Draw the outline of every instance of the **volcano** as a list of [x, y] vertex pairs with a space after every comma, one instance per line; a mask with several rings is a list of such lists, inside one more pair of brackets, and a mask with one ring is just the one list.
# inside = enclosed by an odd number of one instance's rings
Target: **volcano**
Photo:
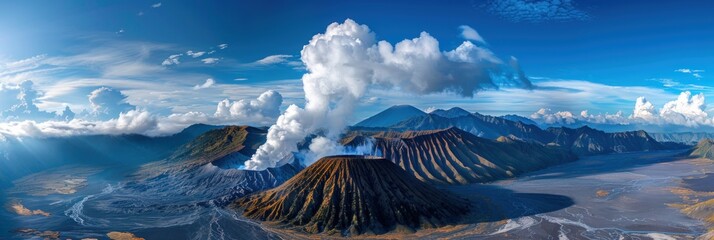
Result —
[[237, 200], [234, 206], [244, 210], [243, 215], [253, 219], [278, 223], [287, 227], [309, 233], [339, 234], [345, 236], [364, 234], [381, 234], [397, 229], [415, 230], [421, 228], [431, 228], [456, 223], [469, 209], [468, 202], [418, 180], [387, 159], [376, 157], [353, 155], [342, 155], [322, 158], [283, 184], [276, 188]]

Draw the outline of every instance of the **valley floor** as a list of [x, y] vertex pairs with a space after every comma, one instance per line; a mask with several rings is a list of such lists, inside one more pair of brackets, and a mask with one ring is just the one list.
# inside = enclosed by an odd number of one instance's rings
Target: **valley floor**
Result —
[[[465, 224], [445, 228], [421, 230], [415, 233], [395, 233], [364, 238], [418, 238], [433, 239], [447, 237], [453, 239], [561, 239], [692, 239], [707, 232], [706, 224], [682, 214], [677, 204], [686, 203], [678, 193], [686, 180], [714, 171], [714, 164], [702, 164], [702, 160], [684, 159], [681, 151], [659, 151], [655, 152], [617, 154], [587, 157], [572, 163], [561, 165], [525, 175], [517, 179], [500, 181], [492, 183], [441, 187], [471, 200], [475, 209]], [[41, 210], [52, 215], [48, 217], [41, 214], [22, 216], [8, 210], [0, 213], [0, 226], [12, 226], [11, 230], [1, 228], [0, 239], [10, 231], [21, 228], [57, 231], [64, 237], [102, 237], [111, 231], [129, 232], [148, 239], [257, 239], [298, 238], [306, 236], [283, 230], [278, 230], [246, 220], [238, 214], [208, 203], [190, 202], [186, 196], [160, 196], [165, 199], [173, 199], [170, 204], [157, 198], [132, 198], [119, 182], [95, 176], [87, 178], [87, 186], [72, 193], [45, 195], [36, 193], [36, 184], [21, 191], [10, 191], [3, 198], [7, 207], [16, 202], [29, 210]], [[151, 211], [126, 213], [119, 210], [134, 206], [151, 206]], [[86, 177], [67, 174], [69, 188]], [[13, 233], [12, 237], [28, 236]], [[714, 180], [704, 177], [702, 181]]]

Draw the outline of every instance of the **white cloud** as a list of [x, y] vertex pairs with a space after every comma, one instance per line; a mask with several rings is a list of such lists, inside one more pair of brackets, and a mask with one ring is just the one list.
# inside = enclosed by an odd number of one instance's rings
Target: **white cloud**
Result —
[[38, 55], [24, 59], [19, 60], [6, 63], [0, 64], [0, 77], [6, 77], [15, 74], [35, 69], [39, 67], [44, 64], [43, 62], [47, 59], [47, 55], [41, 54], [43, 55]]
[[675, 72], [685, 73], [686, 74], [690, 74], [694, 77], [698, 79], [701, 79], [702, 77], [701, 73], [706, 72], [703, 70], [693, 69], [683, 68], [679, 68], [681, 69], [676, 69]]
[[104, 120], [110, 119], [116, 117], [121, 113], [125, 113], [136, 109], [136, 107], [126, 102], [127, 96], [117, 90], [106, 87], [101, 87], [91, 92], [88, 99], [89, 99], [91, 110], [86, 117], [93, 119]]
[[682, 92], [676, 100], [666, 103], [660, 110], [660, 118], [667, 123], [691, 127], [695, 127], [701, 125], [713, 125], [714, 121], [705, 111], [706, 107], [705, 102], [705, 98], [703, 94], [692, 95], [689, 91]]
[[670, 101], [664, 104], [662, 108], [657, 111], [656, 106], [644, 97], [637, 97], [632, 114], [626, 118], [621, 111], [614, 114], [589, 115], [587, 110], [582, 111], [580, 115], [575, 115], [568, 111], [564, 111], [554, 112], [549, 109], [541, 109], [530, 116], [532, 120], [547, 124], [572, 124], [581, 121], [587, 123], [612, 124], [626, 125], [633, 124], [641, 125], [676, 126], [682, 126], [692, 128], [704, 126], [714, 127], [714, 118], [710, 117], [706, 110], [705, 98], [703, 94], [692, 95], [689, 91], [680, 93], [676, 100]]
[[212, 116], [201, 112], [176, 113], [165, 117], [153, 114], [145, 110], [131, 110], [120, 113], [113, 118], [106, 120], [97, 120], [75, 119], [68, 121], [45, 121], [41, 122], [28, 120], [20, 121], [0, 122], [0, 139], [7, 136], [26, 137], [49, 137], [106, 134], [112, 135], [127, 134], [141, 134], [149, 136], [162, 136], [176, 133], [193, 124], [201, 123], [221, 125], [226, 124], [240, 124], [253, 125], [268, 124], [274, 121], [279, 114], [279, 108], [282, 103], [282, 96], [277, 92], [271, 90], [263, 93], [256, 99], [231, 102], [227, 100], [221, 101], [218, 105], [216, 113]]
[[249, 79], [247, 78], [236, 78], [233, 80], [238, 81], [245, 81]]
[[463, 25], [458, 28], [461, 30], [461, 35], [464, 39], [469, 40], [471, 40], [479, 43], [486, 44], [486, 42], [478, 32], [474, 29], [467, 25]]
[[650, 102], [644, 97], [638, 97], [635, 104], [632, 117], [633, 118], [641, 119], [645, 121], [650, 122], [656, 121], [657, 116], [656, 113], [654, 105]]
[[217, 58], [205, 58], [201, 60], [204, 64], [213, 64], [218, 62], [220, 60]]
[[53, 113], [39, 109], [36, 103], [43, 93], [34, 89], [34, 83], [28, 79], [16, 85], [10, 85], [0, 84], [0, 120], [37, 120], [41, 121], [52, 120], [70, 120], [74, 118], [74, 114], [71, 110], [67, 108], [62, 113]]
[[[103, 72], [103, 76], [108, 77], [124, 77], [145, 76], [151, 74], [162, 72], [164, 71], [164, 68], [160, 66], [152, 64], [147, 64], [142, 62], [136, 61], [137, 62], [132, 62], [118, 63], [114, 65], [106, 66]], [[178, 59], [174, 60], [178, 63]]]
[[109, 134], [113, 135], [135, 133], [150, 135], [161, 135], [157, 119], [146, 111], [132, 110], [125, 113], [121, 113], [118, 117], [105, 121], [91, 121], [76, 119], [67, 122], [63, 121], [47, 121], [43, 122], [29, 121], [22, 121], [6, 122], [0, 123], [0, 134], [21, 137], [50, 137], [80, 135]]
[[228, 44], [224, 44], [226, 43], [222, 44], [219, 44], [218, 47], [220, 49], [224, 49], [228, 48]]
[[245, 100], [247, 99], [231, 102], [230, 100], [226, 99], [220, 102], [217, 107], [214, 116], [221, 119], [228, 120], [235, 120], [241, 122], [241, 124], [253, 123], [264, 124], [271, 124], [280, 114], [279, 108], [282, 104], [283, 98], [281, 94], [275, 91], [270, 90], [263, 93], [256, 99], [252, 100]]
[[373, 96], [374, 97], [365, 98], [365, 100], [363, 100], [363, 103], [368, 104], [373, 104], [377, 103], [380, 99], [379, 97]]
[[288, 61], [288, 59], [292, 57], [292, 55], [272, 55], [256, 61], [255, 64], [264, 65], [269, 65], [273, 64], [284, 63]]
[[166, 59], [162, 62], [162, 65], [166, 66], [175, 65], [176, 65], [180, 64], [180, 56], [182, 56], [182, 54], [173, 54], [175, 55], [171, 55]]
[[154, 4], [152, 4], [151, 7], [154, 8], [158, 8], [162, 6], [162, 3], [160, 2]]
[[675, 70], [675, 72], [688, 73], [697, 73], [704, 72], [704, 70], [698, 70], [694, 69], [694, 70], [692, 69], [683, 68]]
[[[0, 86], [7, 91], [0, 94], [0, 106], [9, 105], [0, 109], [5, 110], [16, 104], [19, 89], [10, 89], [27, 79], [32, 79], [35, 87], [40, 93], [34, 103], [42, 111], [62, 113], [67, 105], [76, 113], [77, 118], [92, 118], [87, 114], [93, 110], [87, 98], [89, 91], [102, 87], [118, 89], [126, 96], [125, 102], [141, 109], [161, 114], [196, 112], [213, 113], [217, 100], [225, 98], [237, 99], [253, 97], [267, 90], [275, 90], [286, 96], [286, 102], [295, 103], [301, 101], [303, 94], [302, 86], [299, 80], [281, 80], [269, 79], [231, 84], [227, 84], [198, 91], [193, 90], [196, 79], [205, 79], [213, 77], [199, 72], [183, 71], [163, 67], [155, 63], [155, 59], [168, 51], [177, 51], [171, 46], [157, 43], [125, 41], [112, 38], [108, 40], [94, 39], [88, 43], [90, 47], [74, 47], [67, 50], [80, 49], [83, 50], [70, 55], [52, 56], [40, 55], [26, 59], [18, 60], [0, 59]], [[12, 118], [16, 120], [22, 120], [27, 118]], [[189, 59], [182, 56], [181, 60]]]
[[214, 79], [210, 78], [208, 79], [206, 79], [206, 80], [203, 84], [197, 85], [194, 86], [193, 89], [196, 90], [208, 88], [213, 86], [215, 83]]
[[205, 51], [201, 51], [195, 52], [190, 50], [186, 52], [187, 55], [193, 57], [193, 58], [197, 58], [202, 56], [207, 53]]
[[568, 111], [562, 111], [554, 112], [550, 109], [546, 108], [540, 108], [536, 113], [531, 114], [530, 118], [534, 120], [548, 124], [571, 124], [576, 122], [576, 115]]
[[481, 47], [475, 45], [469, 41], [465, 41], [459, 46], [455, 49], [451, 51], [445, 53], [445, 56], [451, 60], [451, 61], [455, 61], [468, 63], [472, 63], [487, 62], [495, 64], [500, 64], [504, 62], [496, 56], [491, 50]]

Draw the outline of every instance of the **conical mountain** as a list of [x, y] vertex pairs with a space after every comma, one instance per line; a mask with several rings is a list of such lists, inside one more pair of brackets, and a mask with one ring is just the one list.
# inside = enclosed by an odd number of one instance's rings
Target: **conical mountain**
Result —
[[424, 112], [412, 106], [408, 105], [395, 105], [379, 113], [360, 122], [354, 125], [357, 127], [366, 127], [375, 128], [388, 127], [403, 121], [414, 117], [426, 115]]
[[705, 158], [714, 160], [714, 139], [705, 138], [705, 139], [700, 140], [691, 153], [690, 156], [694, 157]]
[[237, 207], [244, 209], [244, 215], [254, 219], [279, 223], [291, 228], [310, 233], [322, 233], [349, 236], [368, 233], [377, 234], [385, 233], [400, 228], [416, 229], [447, 225], [458, 221], [462, 215], [468, 212], [469, 207], [466, 201], [418, 180], [388, 160], [382, 158], [353, 155], [342, 155], [322, 158], [277, 188], [239, 199], [236, 203]]

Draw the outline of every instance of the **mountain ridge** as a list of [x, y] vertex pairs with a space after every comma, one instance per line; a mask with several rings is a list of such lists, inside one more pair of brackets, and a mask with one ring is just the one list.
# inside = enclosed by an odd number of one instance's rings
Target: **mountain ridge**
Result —
[[449, 129], [396, 132], [356, 133], [343, 139], [343, 144], [349, 146], [363, 145], [368, 141], [372, 141], [373, 152], [378, 152], [418, 179], [427, 182], [443, 184], [463, 184], [487, 182], [502, 179], [510, 178], [524, 173], [575, 160], [575, 156], [565, 151], [540, 144], [517, 140], [502, 142], [481, 138], [455, 127]]

